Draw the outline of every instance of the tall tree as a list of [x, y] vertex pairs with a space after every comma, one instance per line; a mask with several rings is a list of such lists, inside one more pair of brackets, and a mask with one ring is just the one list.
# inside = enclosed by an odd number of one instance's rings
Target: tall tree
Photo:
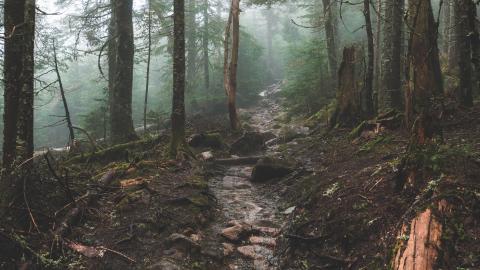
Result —
[[115, 20], [115, 36], [116, 40], [115, 53], [115, 68], [110, 104], [110, 130], [111, 142], [114, 144], [123, 143], [137, 138], [133, 127], [132, 108], [133, 67], [134, 63], [134, 41], [132, 16], [133, 0], [113, 0], [113, 13]]
[[149, 0], [148, 3], [148, 7], [147, 38], [147, 52], [146, 83], [145, 88], [144, 107], [143, 118], [144, 134], [146, 134], [147, 130], [147, 120], [148, 98], [149, 91], [150, 73], [151, 58], [152, 48], [152, 18], [151, 1]]
[[205, 89], [207, 93], [210, 87], [209, 61], [209, 2], [208, 0], [204, 0], [203, 7], [203, 27], [202, 48], [203, 52], [204, 78]]
[[184, 101], [185, 85], [185, 19], [184, 0], [174, 0], [174, 29], [173, 52], [173, 88], [172, 109], [172, 113], [171, 117], [172, 121], [172, 135], [170, 147], [170, 154], [173, 158], [177, 156], [179, 148], [183, 147], [185, 143], [185, 105]]
[[477, 23], [478, 20], [476, 3], [472, 0], [468, 1], [469, 8], [468, 19], [469, 36], [471, 41], [471, 48], [472, 52], [471, 54], [472, 62], [475, 68], [475, 73], [474, 77], [476, 88], [480, 90], [480, 40], [479, 27]]
[[18, 110], [19, 110], [18, 117], [17, 146], [17, 158], [19, 158], [23, 161], [31, 159], [33, 157], [34, 145], [34, 139], [33, 135], [34, 125], [34, 111], [33, 107], [34, 103], [34, 71], [35, 31], [36, 5], [35, 0], [26, 0], [25, 3], [24, 22], [20, 27], [24, 28], [23, 35], [24, 52], [21, 78], [22, 84], [20, 95]]
[[323, 4], [323, 12], [326, 40], [328, 59], [330, 76], [332, 81], [332, 91], [337, 87], [338, 61], [337, 53], [338, 47], [338, 33], [337, 29], [338, 25], [338, 18], [336, 14], [337, 10], [337, 1], [331, 0], [322, 0]]
[[438, 120], [433, 112], [434, 108], [433, 104], [434, 98], [442, 95], [443, 91], [442, 75], [440, 70], [439, 55], [437, 44], [437, 32], [430, 0], [415, 0], [409, 2], [409, 19], [408, 23], [411, 30], [409, 42], [408, 55], [406, 99], [406, 122], [408, 127], [412, 128], [416, 135], [419, 143], [423, 143], [434, 136], [437, 130]]
[[[240, 30], [239, 28], [240, 24], [239, 18], [240, 12], [240, 0], [232, 0], [229, 16], [225, 32], [224, 45], [224, 86], [227, 94], [229, 115], [231, 128], [234, 130], [238, 130], [240, 128], [240, 124], [237, 113], [236, 102], [237, 80], [237, 73], [240, 37], [239, 38]], [[231, 34], [231, 39], [232, 45], [231, 47], [231, 52], [229, 48], [230, 38], [230, 32]]]
[[374, 112], [373, 95], [374, 68], [374, 59], [375, 59], [373, 30], [372, 27], [370, 7], [370, 0], [364, 0], [364, 14], [366, 26], [367, 42], [367, 63], [364, 86], [365, 88], [362, 106], [363, 110], [367, 117], [372, 116]]
[[24, 28], [19, 26], [23, 23], [24, 19], [25, 5], [26, 0], [6, 0], [4, 3], [4, 27], [5, 31], [4, 50], [4, 130], [3, 153], [3, 168], [9, 171], [16, 158], [16, 144], [17, 132], [18, 110], [19, 99], [22, 86], [21, 75], [23, 65], [24, 51], [23, 39], [24, 35]]
[[401, 78], [402, 56], [402, 28], [404, 8], [404, 0], [385, 0], [385, 10], [384, 14], [385, 20], [383, 26], [383, 38], [381, 82], [379, 92], [379, 110], [381, 113], [390, 109], [402, 110]]
[[455, 36], [456, 50], [458, 54], [457, 57], [458, 75], [459, 83], [458, 87], [454, 92], [455, 99], [461, 104], [465, 106], [473, 106], [473, 102], [472, 87], [473, 87], [472, 78], [473, 70], [472, 72], [471, 52], [472, 47], [470, 35], [472, 34], [469, 27], [469, 14], [472, 7], [470, 4], [471, 0], [456, 0], [454, 4], [455, 22]]
[[197, 36], [196, 13], [197, 15], [196, 8], [197, 8], [196, 4], [196, 0], [188, 0], [188, 4], [187, 15], [185, 19], [186, 21], [186, 39], [187, 61], [186, 74], [187, 92], [191, 92], [195, 84], [196, 65], [197, 55], [197, 49], [196, 44]]

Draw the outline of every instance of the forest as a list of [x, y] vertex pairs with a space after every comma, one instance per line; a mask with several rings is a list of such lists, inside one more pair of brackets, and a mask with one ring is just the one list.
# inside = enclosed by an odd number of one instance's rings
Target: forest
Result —
[[3, 120], [0, 124], [0, 269], [20, 269], [279, 270], [342, 269], [434, 270], [439, 269], [467, 270], [480, 269], [480, 25], [480, 1], [471, 0], [0, 0], [0, 67]]

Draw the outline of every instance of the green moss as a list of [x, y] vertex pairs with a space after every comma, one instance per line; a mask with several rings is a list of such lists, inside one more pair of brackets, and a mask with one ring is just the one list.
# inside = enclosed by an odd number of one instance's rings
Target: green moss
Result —
[[125, 159], [127, 155], [127, 150], [131, 150], [139, 148], [146, 149], [150, 149], [158, 143], [158, 137], [154, 137], [122, 144], [119, 144], [103, 150], [94, 153], [86, 154], [81, 154], [71, 158], [65, 164], [71, 164], [87, 162], [103, 162], [101, 163], [112, 162], [110, 161]]

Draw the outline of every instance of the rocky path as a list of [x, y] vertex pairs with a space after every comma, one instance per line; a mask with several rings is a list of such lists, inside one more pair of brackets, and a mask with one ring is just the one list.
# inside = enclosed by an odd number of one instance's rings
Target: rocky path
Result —
[[[228, 269], [234, 269], [245, 270], [249, 269], [264, 270], [277, 269], [277, 262], [274, 256], [277, 240], [285, 217], [277, 207], [277, 197], [272, 194], [266, 194], [267, 186], [259, 187], [250, 181], [253, 166], [225, 166], [222, 174], [209, 182], [210, 189], [217, 199], [222, 213], [216, 223], [212, 225], [211, 232], [221, 236], [217, 243], [221, 247]], [[275, 124], [274, 117], [278, 116], [280, 110], [278, 105], [271, 97], [278, 89], [273, 87], [264, 92], [262, 105], [251, 112], [252, 116], [249, 124], [257, 131], [262, 133], [270, 132], [276, 135], [272, 126]], [[275, 147], [270, 146], [265, 152], [272, 153]]]

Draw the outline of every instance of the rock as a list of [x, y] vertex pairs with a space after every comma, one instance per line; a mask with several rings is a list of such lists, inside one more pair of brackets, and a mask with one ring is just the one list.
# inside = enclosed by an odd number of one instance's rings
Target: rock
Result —
[[201, 247], [199, 244], [192, 239], [182, 234], [174, 233], [168, 237], [166, 241], [166, 245], [170, 248], [174, 248], [182, 252], [187, 253], [197, 253], [200, 251]]
[[294, 171], [293, 166], [284, 161], [272, 159], [273, 158], [264, 158], [259, 160], [253, 169], [251, 177], [251, 182], [264, 182], [269, 180], [283, 177], [293, 172]]
[[252, 259], [262, 259], [264, 258], [263, 254], [267, 254], [269, 253], [268, 248], [257, 245], [250, 245], [246, 246], [241, 246], [237, 248], [237, 251], [242, 255], [247, 258]]
[[262, 134], [255, 132], [245, 132], [242, 137], [241, 137], [231, 145], [231, 153], [245, 155], [260, 151], [264, 149], [265, 145], [265, 139], [263, 135], [262, 137]]
[[216, 149], [220, 148], [224, 145], [223, 143], [222, 136], [218, 133], [209, 133], [205, 134], [201, 133], [203, 134], [195, 134], [191, 136], [188, 140], [188, 144], [192, 147], [196, 147], [194, 148], [201, 147], [208, 147]]
[[286, 215], [288, 215], [292, 213], [293, 213], [296, 208], [297, 207], [294, 206], [290, 207], [283, 212], [282, 213]]
[[211, 151], [207, 151], [205, 152], [201, 152], [203, 153], [199, 154], [199, 158], [202, 160], [207, 161], [213, 159], [213, 157], [214, 157], [212, 152]]
[[235, 248], [233, 244], [227, 243], [222, 243], [223, 247], [223, 252], [224, 256], [228, 256], [227, 257], [231, 255], [235, 252]]
[[266, 237], [252, 236], [249, 238], [249, 242], [254, 245], [261, 245], [271, 247], [275, 247], [276, 245], [276, 241], [275, 239], [271, 237]]
[[162, 259], [161, 261], [152, 265], [146, 268], [149, 270], [183, 270], [184, 268], [178, 265], [174, 262], [168, 259]]
[[222, 229], [221, 235], [227, 239], [234, 242], [240, 241], [243, 237], [245, 237], [252, 232], [252, 227], [251, 225], [244, 222], [232, 221], [227, 225], [232, 226], [223, 230]]
[[284, 143], [289, 142], [293, 140], [307, 135], [309, 131], [309, 127], [289, 126], [285, 126], [281, 129], [280, 134], [280, 136]]
[[267, 227], [255, 226], [252, 228], [256, 231], [272, 237], [276, 237], [280, 234], [281, 230], [277, 228]]

